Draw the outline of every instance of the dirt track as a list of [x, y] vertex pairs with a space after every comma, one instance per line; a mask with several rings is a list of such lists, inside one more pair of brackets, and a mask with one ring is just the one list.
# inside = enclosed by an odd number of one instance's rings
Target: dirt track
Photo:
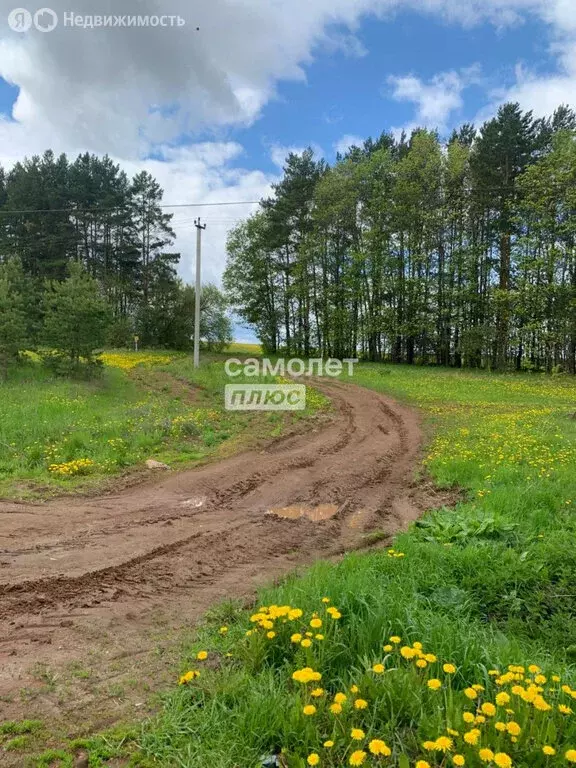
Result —
[[[335, 417], [309, 432], [281, 439], [259, 452], [252, 451], [200, 469], [164, 475], [147, 484], [95, 499], [65, 499], [38, 505], [0, 503], [0, 695], [8, 695], [29, 682], [31, 665], [40, 661], [57, 666], [100, 652], [110, 655], [146, 653], [146, 628], [172, 628], [192, 620], [220, 599], [249, 594], [255, 585], [316, 559], [365, 545], [368, 532], [395, 533], [435, 501], [412, 484], [412, 474], [420, 447], [421, 435], [417, 414], [372, 391], [330, 381], [319, 386], [335, 403]], [[296, 505], [313, 514], [317, 505], [334, 505], [320, 509], [323, 520], [287, 519], [270, 511]]]

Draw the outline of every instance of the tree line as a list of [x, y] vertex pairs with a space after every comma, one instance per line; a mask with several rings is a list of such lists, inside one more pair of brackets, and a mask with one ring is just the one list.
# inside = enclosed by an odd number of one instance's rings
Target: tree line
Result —
[[[84, 332], [94, 331], [92, 350], [104, 343], [114, 346], [128, 346], [137, 335], [142, 346], [185, 348], [190, 346], [193, 327], [195, 292], [178, 278], [176, 270], [181, 255], [173, 249], [175, 237], [171, 224], [173, 216], [163, 210], [163, 190], [150, 173], [141, 170], [132, 179], [108, 157], [100, 157], [86, 153], [72, 161], [64, 154], [57, 157], [50, 150], [39, 156], [24, 159], [7, 172], [0, 167], [0, 352], [5, 360], [14, 358], [14, 341], [18, 336], [20, 349], [54, 343], [54, 334], [49, 332], [51, 308], [55, 302], [65, 304], [68, 298], [58, 293], [64, 288], [75, 297], [70, 299], [72, 308], [83, 303], [102, 302], [103, 316], [95, 324], [104, 329], [100, 334], [86, 314]], [[231, 325], [227, 317], [225, 299], [216, 286], [208, 285], [202, 290], [201, 335], [210, 344], [222, 344], [230, 341]], [[70, 338], [69, 349], [78, 345]]]
[[255, 329], [267, 352], [345, 358], [359, 355], [366, 360], [523, 370], [576, 371], [576, 114], [563, 105], [549, 118], [538, 119], [511, 102], [478, 129], [466, 123], [443, 143], [435, 131], [418, 129], [397, 139], [386, 133], [338, 156], [332, 167], [309, 150], [287, 156], [282, 179], [255, 214], [235, 227], [229, 235], [225, 288], [242, 319]]

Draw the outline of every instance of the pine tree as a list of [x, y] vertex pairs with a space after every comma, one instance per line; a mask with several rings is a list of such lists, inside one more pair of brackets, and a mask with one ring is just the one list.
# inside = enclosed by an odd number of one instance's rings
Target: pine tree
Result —
[[508, 103], [499, 108], [497, 116], [483, 125], [471, 156], [471, 163], [476, 191], [480, 206], [484, 207], [487, 217], [487, 248], [495, 247], [498, 253], [498, 260], [495, 266], [498, 277], [497, 289], [493, 292], [494, 314], [494, 341], [492, 353], [492, 365], [502, 370], [506, 365], [508, 351], [512, 280], [511, 261], [512, 239], [515, 233], [516, 180], [532, 160], [538, 145], [537, 139], [538, 129], [531, 112], [523, 114], [518, 103]]
[[78, 263], [70, 263], [69, 268], [69, 277], [62, 282], [51, 282], [48, 286], [45, 300], [44, 339], [45, 344], [68, 358], [72, 366], [77, 368], [82, 357], [89, 363], [94, 362], [94, 353], [105, 344], [107, 330], [111, 320], [111, 314], [109, 306], [102, 295], [97, 281]]
[[4, 265], [0, 265], [0, 368], [5, 381], [7, 377], [10, 364], [17, 360], [19, 352], [25, 349], [27, 345], [27, 328], [24, 299], [13, 278], [17, 267], [10, 262]]

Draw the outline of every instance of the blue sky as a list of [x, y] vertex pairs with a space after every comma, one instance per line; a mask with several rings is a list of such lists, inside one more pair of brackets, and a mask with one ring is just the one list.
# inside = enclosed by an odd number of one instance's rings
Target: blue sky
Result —
[[414, 121], [414, 103], [395, 99], [389, 77], [410, 74], [426, 82], [440, 72], [478, 67], [478, 80], [462, 92], [463, 106], [448, 115], [448, 127], [477, 118], [490, 103], [490, 95], [495, 89], [513, 86], [515, 79], [515, 69], [519, 62], [527, 62], [540, 72], [554, 69], [554, 60], [548, 51], [547, 42], [549, 35], [546, 25], [537, 20], [528, 20], [517, 27], [498, 30], [487, 22], [470, 30], [412, 12], [399, 13], [393, 20], [365, 19], [356, 34], [366, 50], [363, 56], [354, 56], [318, 49], [314, 63], [306, 67], [306, 81], [280, 83], [276, 97], [268, 103], [257, 123], [247, 128], [233, 130], [230, 134], [244, 146], [247, 155], [240, 160], [246, 165], [273, 170], [273, 163], [268, 149], [272, 146], [290, 147], [319, 146], [330, 161], [334, 156], [334, 147], [344, 135], [363, 137], [378, 135], [382, 131], [409, 125]]
[[[50, 149], [72, 155], [86, 151], [110, 154], [130, 175], [145, 168], [156, 176], [165, 190], [165, 203], [215, 202], [259, 199], [270, 193], [287, 151], [311, 146], [332, 163], [337, 148], [392, 129], [396, 133], [419, 125], [438, 129], [442, 136], [464, 121], [480, 122], [494, 114], [500, 104], [511, 99], [541, 116], [565, 102], [576, 108], [576, 4], [571, 0], [244, 0], [146, 0], [151, 12], [179, 14], [187, 23], [174, 29], [65, 29], [63, 13], [70, 10], [68, 0], [50, 0], [61, 21], [52, 33], [15, 33], [6, 24], [7, 13], [0, 9], [0, 163], [7, 168], [24, 156]], [[185, 280], [193, 278], [195, 218], [200, 213], [206, 222], [204, 276], [218, 283], [226, 261], [225, 244], [229, 227], [254, 209], [249, 206], [175, 209], [174, 224], [182, 257], [179, 271]], [[97, 10], [91, 0], [74, 0], [75, 14], [119, 13], [117, 0], [99, 0]], [[140, 0], [122, 0], [122, 13], [142, 12]]]

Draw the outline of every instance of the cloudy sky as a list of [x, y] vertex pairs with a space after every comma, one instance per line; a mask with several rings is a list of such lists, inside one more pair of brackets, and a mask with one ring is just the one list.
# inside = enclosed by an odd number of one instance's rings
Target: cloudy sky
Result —
[[[312, 146], [330, 161], [338, 151], [373, 134], [421, 125], [437, 128], [443, 135], [463, 120], [481, 120], [491, 115], [500, 103], [511, 98], [543, 115], [562, 102], [576, 106], [576, 3], [572, 0], [113, 0], [47, 0], [60, 19], [52, 32], [14, 32], [8, 24], [13, 0], [0, 0], [0, 163], [7, 167], [20, 158], [50, 148], [72, 155], [85, 150], [109, 154], [131, 173], [146, 167], [162, 182], [166, 204], [259, 200], [276, 178], [287, 150]], [[219, 280], [224, 263], [226, 230], [254, 206], [174, 208], [182, 277], [192, 280], [194, 219], [200, 213], [207, 223], [204, 266], [206, 279]], [[172, 14], [186, 21], [181, 27], [147, 28], [78, 28], [63, 25], [64, 12], [79, 15]], [[40, 5], [23, 6], [34, 14]]]

